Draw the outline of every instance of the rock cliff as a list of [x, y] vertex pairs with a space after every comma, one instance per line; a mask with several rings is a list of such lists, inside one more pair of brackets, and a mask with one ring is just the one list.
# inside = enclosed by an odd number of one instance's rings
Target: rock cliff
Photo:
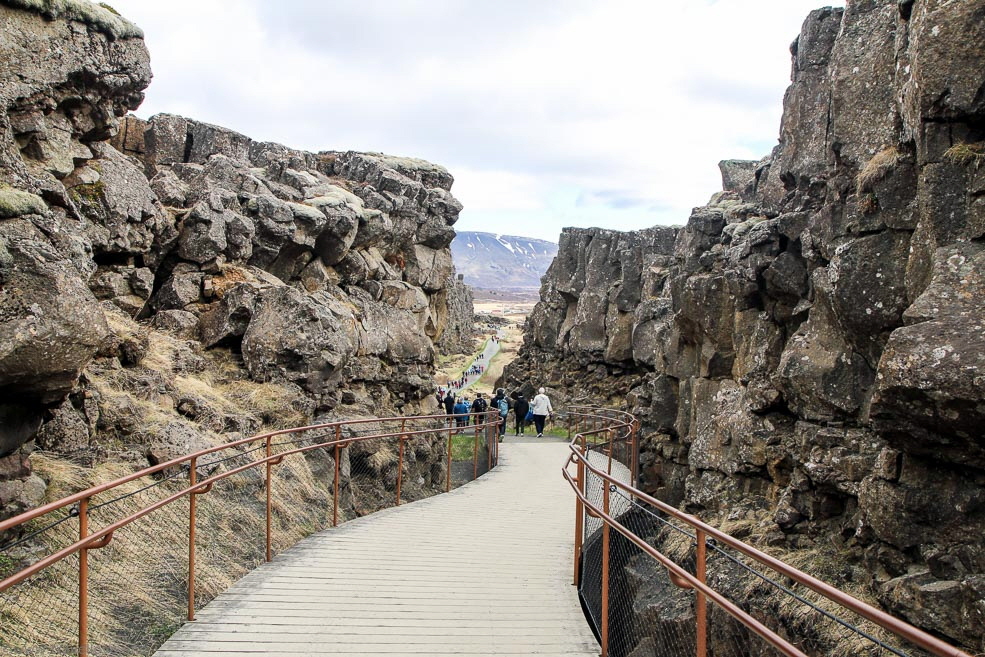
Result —
[[513, 386], [544, 383], [560, 400], [584, 398], [628, 407], [643, 420], [643, 482], [655, 495], [716, 522], [746, 523], [744, 538], [765, 545], [835, 558], [840, 578], [862, 582], [889, 610], [977, 651], [984, 650], [985, 592], [985, 453], [981, 433], [985, 403], [985, 284], [985, 2], [865, 0], [812, 12], [792, 48], [792, 83], [786, 93], [778, 146], [762, 162], [722, 162], [724, 189], [692, 214], [683, 228], [657, 228], [632, 233], [567, 229], [541, 290], [541, 300], [528, 322], [523, 350], [505, 375]]
[[[39, 502], [46, 483], [31, 473], [29, 454], [37, 443], [50, 451], [103, 460], [109, 452], [136, 454], [138, 460], [218, 439], [223, 432], [251, 433], [261, 426], [336, 414], [351, 416], [430, 410], [435, 343], [446, 331], [453, 268], [449, 249], [461, 204], [449, 193], [454, 178], [443, 168], [420, 160], [357, 152], [304, 152], [177, 116], [158, 115], [145, 122], [131, 116], [152, 76], [141, 31], [106, 8], [81, 0], [46, 2], [6, 0], [0, 3], [0, 518]], [[251, 402], [235, 408], [208, 386], [227, 382]]]
[[440, 353], [445, 355], [470, 353], [475, 349], [476, 334], [474, 308], [474, 299], [472, 288], [463, 282], [463, 275], [459, 274], [448, 281], [445, 291], [445, 302], [438, 305], [439, 312], [442, 308], [447, 309], [447, 316], [444, 322], [445, 328], [441, 336], [435, 345]]

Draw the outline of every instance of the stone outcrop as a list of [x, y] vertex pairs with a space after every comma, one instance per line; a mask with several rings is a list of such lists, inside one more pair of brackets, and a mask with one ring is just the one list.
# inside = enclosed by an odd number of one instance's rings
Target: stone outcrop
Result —
[[458, 275], [450, 279], [444, 291], [446, 299], [444, 304], [438, 304], [439, 313], [443, 307], [447, 309], [447, 317], [444, 322], [445, 328], [436, 346], [441, 354], [458, 354], [471, 353], [475, 347], [476, 331], [474, 309], [474, 300], [472, 288], [463, 282], [463, 275]]
[[[232, 361], [226, 377], [274, 387], [302, 411], [301, 423], [314, 417], [429, 411], [436, 341], [460, 342], [465, 332], [467, 294], [454, 280], [449, 247], [461, 204], [450, 194], [453, 178], [444, 168], [420, 160], [357, 152], [307, 152], [252, 140], [231, 130], [168, 114], [144, 121], [126, 113], [139, 105], [152, 74], [140, 30], [104, 7], [80, 0], [47, 3], [7, 0], [0, 3], [0, 518], [37, 503], [45, 486], [31, 475], [29, 455], [37, 438], [46, 449], [67, 452], [124, 445], [141, 433], [139, 410], [149, 404], [191, 420], [170, 419], [158, 437], [145, 435], [139, 440], [191, 445], [225, 431], [254, 432], [266, 419], [210, 411], [200, 398], [177, 392], [175, 379], [204, 371], [221, 351]], [[103, 384], [123, 381], [122, 398]]]
[[642, 478], [650, 492], [713, 521], [745, 519], [754, 527], [747, 539], [817, 555], [834, 553], [891, 611], [977, 651], [984, 650], [981, 583], [985, 574], [985, 463], [980, 430], [985, 399], [982, 288], [985, 188], [985, 2], [900, 2], [881, 0], [813, 11], [792, 47], [793, 67], [777, 148], [760, 162], [722, 162], [724, 191], [693, 212], [685, 226], [633, 232], [567, 229], [526, 329], [524, 348], [505, 375], [512, 386], [545, 384], [558, 400], [590, 399], [625, 406], [643, 420]]

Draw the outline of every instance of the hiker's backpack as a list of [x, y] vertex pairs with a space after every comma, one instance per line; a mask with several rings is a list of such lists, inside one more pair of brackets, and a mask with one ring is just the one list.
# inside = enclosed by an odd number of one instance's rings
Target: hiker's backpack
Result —
[[509, 410], [509, 406], [508, 401], [504, 398], [500, 398], [498, 402], [499, 415], [502, 417], [507, 417]]

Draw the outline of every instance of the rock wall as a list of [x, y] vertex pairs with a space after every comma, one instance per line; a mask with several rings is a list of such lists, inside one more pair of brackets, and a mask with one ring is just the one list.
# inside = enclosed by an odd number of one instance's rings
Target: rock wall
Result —
[[436, 346], [440, 353], [447, 355], [470, 353], [474, 350], [476, 335], [473, 292], [471, 287], [463, 282], [463, 276], [459, 274], [450, 278], [444, 292], [446, 298], [444, 304], [438, 304], [439, 310], [443, 307], [447, 309], [447, 317], [445, 321], [445, 328]]
[[[252, 140], [229, 130], [168, 114], [143, 121], [131, 116], [152, 76], [141, 31], [106, 8], [81, 0], [46, 3], [6, 0], [0, 3], [0, 518], [37, 504], [46, 484], [31, 473], [29, 455], [38, 439], [49, 450], [73, 453], [83, 448], [139, 453], [158, 440], [179, 449], [226, 431], [250, 432], [273, 418], [244, 418], [198, 396], [178, 393], [177, 384], [221, 361], [222, 377], [254, 386], [253, 402], [274, 390], [305, 420], [332, 415], [370, 415], [431, 410], [435, 348], [449, 324], [449, 296], [463, 295], [452, 283], [450, 245], [461, 204], [449, 193], [454, 178], [443, 168], [420, 160], [357, 152], [310, 153]], [[149, 436], [144, 409], [150, 407], [167, 430]]]
[[760, 162], [722, 162], [724, 190], [692, 213], [685, 226], [633, 232], [567, 229], [541, 291], [541, 300], [528, 322], [523, 350], [505, 375], [513, 386], [545, 383], [559, 399], [588, 399], [622, 405], [639, 415], [644, 425], [643, 481], [658, 496], [715, 522], [748, 520], [747, 540], [805, 554], [836, 555], [844, 579], [864, 583], [889, 610], [977, 651], [985, 649], [982, 629], [985, 618], [985, 446], [980, 433], [985, 409], [985, 276], [985, 2], [865, 0], [811, 12], [792, 47], [793, 67], [777, 148]]

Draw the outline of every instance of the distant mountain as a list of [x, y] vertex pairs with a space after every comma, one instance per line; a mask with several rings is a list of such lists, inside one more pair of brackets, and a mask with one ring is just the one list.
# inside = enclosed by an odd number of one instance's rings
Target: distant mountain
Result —
[[540, 289], [540, 280], [557, 253], [558, 244], [537, 239], [480, 232], [459, 231], [451, 246], [453, 259], [457, 272], [464, 275], [464, 283], [480, 289]]

